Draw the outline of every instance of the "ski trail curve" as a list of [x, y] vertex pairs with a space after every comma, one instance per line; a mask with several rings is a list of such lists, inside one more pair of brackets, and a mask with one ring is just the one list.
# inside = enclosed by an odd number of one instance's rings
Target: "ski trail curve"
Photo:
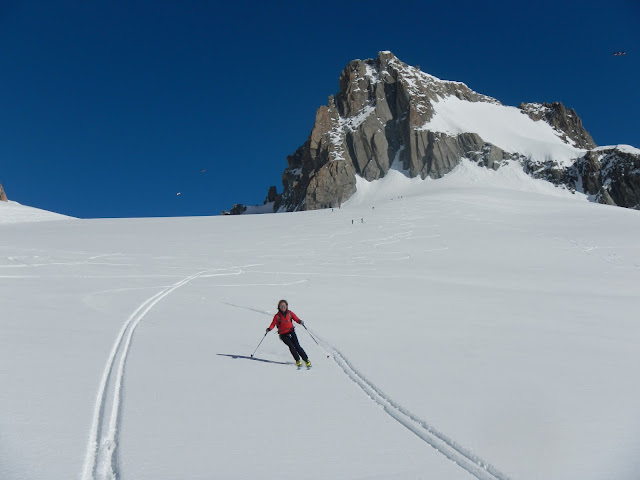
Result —
[[355, 383], [376, 403], [383, 408], [386, 413], [446, 457], [467, 471], [479, 480], [510, 480], [508, 476], [489, 463], [482, 459], [467, 448], [459, 444], [398, 404], [359, 372], [339, 350], [314, 332], [311, 332], [318, 340], [350, 379]]
[[177, 289], [202, 275], [207, 271], [202, 271], [183, 279], [159, 292], [140, 305], [127, 319], [121, 329], [112, 349], [103, 373], [96, 401], [90, 435], [81, 480], [117, 480], [119, 476], [118, 453], [118, 442], [121, 414], [122, 389], [126, 363], [135, 329], [147, 313], [162, 299]]

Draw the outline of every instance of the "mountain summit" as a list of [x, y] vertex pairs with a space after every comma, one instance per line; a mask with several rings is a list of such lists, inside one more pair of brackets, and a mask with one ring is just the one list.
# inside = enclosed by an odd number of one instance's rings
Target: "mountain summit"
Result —
[[[598, 148], [575, 111], [559, 103], [522, 103], [518, 108], [502, 105], [498, 100], [476, 92], [459, 82], [441, 80], [401, 61], [389, 51], [383, 51], [374, 59], [351, 61], [340, 75], [338, 93], [329, 97], [328, 105], [319, 107], [312, 131], [306, 142], [287, 158], [288, 165], [282, 176], [283, 190], [280, 194], [271, 186], [262, 211], [297, 211], [339, 206], [356, 192], [356, 175], [368, 181], [384, 177], [390, 169], [402, 170], [408, 177], [439, 178], [450, 172], [463, 159], [471, 160], [483, 167], [497, 169], [506, 162], [516, 161], [531, 175], [590, 195], [593, 201], [640, 209], [640, 150], [626, 146]], [[235, 205], [231, 213], [242, 213], [248, 209], [242, 205]]]

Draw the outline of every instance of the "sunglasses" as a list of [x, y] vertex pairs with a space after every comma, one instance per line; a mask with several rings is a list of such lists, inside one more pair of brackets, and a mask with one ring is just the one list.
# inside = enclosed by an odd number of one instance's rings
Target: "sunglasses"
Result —
[[287, 308], [287, 305], [286, 304], [283, 304], [279, 305], [279, 307], [280, 309]]

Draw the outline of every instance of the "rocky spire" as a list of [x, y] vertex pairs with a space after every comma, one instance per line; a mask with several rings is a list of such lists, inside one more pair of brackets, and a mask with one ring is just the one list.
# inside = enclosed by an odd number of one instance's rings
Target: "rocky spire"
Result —
[[0, 184], [0, 201], [8, 202], [8, 199], [4, 190], [2, 186], [2, 184]]
[[[420, 129], [433, 117], [434, 111], [431, 102], [452, 95], [463, 100], [500, 103], [496, 100], [474, 92], [462, 83], [442, 81], [402, 62], [390, 52], [379, 52], [377, 59], [355, 60], [349, 63], [340, 75], [338, 93], [329, 97], [328, 105], [318, 108], [313, 129], [307, 141], [293, 154], [287, 158], [288, 166], [283, 175], [283, 192], [276, 201], [275, 208], [290, 211], [322, 208], [338, 206], [355, 192], [355, 174], [369, 181], [383, 177], [395, 162], [398, 168], [408, 170], [411, 176], [439, 178], [455, 167], [464, 153], [482, 151], [486, 144], [476, 134], [463, 134], [453, 138]], [[485, 163], [493, 165], [494, 160], [503, 160], [504, 154], [494, 147]]]

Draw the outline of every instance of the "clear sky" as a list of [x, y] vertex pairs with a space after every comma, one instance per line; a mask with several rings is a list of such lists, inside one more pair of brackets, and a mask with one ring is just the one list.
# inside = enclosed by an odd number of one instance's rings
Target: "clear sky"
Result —
[[[588, 1], [423, 1], [415, 0], [270, 1], [120, 0], [108, 1], [0, 0], [0, 180], [10, 198], [20, 203], [83, 218], [114, 217], [214, 215], [236, 203], [262, 203], [271, 184], [282, 190], [281, 177], [288, 155], [304, 142], [312, 129], [316, 109], [338, 90], [338, 76], [350, 59], [374, 58], [379, 50], [391, 50], [400, 59], [442, 79], [459, 81], [510, 106], [525, 101], [561, 101], [577, 111], [598, 145], [625, 143], [640, 147], [640, 2], [633, 0]], [[625, 50], [626, 56], [613, 56], [613, 52]]]

